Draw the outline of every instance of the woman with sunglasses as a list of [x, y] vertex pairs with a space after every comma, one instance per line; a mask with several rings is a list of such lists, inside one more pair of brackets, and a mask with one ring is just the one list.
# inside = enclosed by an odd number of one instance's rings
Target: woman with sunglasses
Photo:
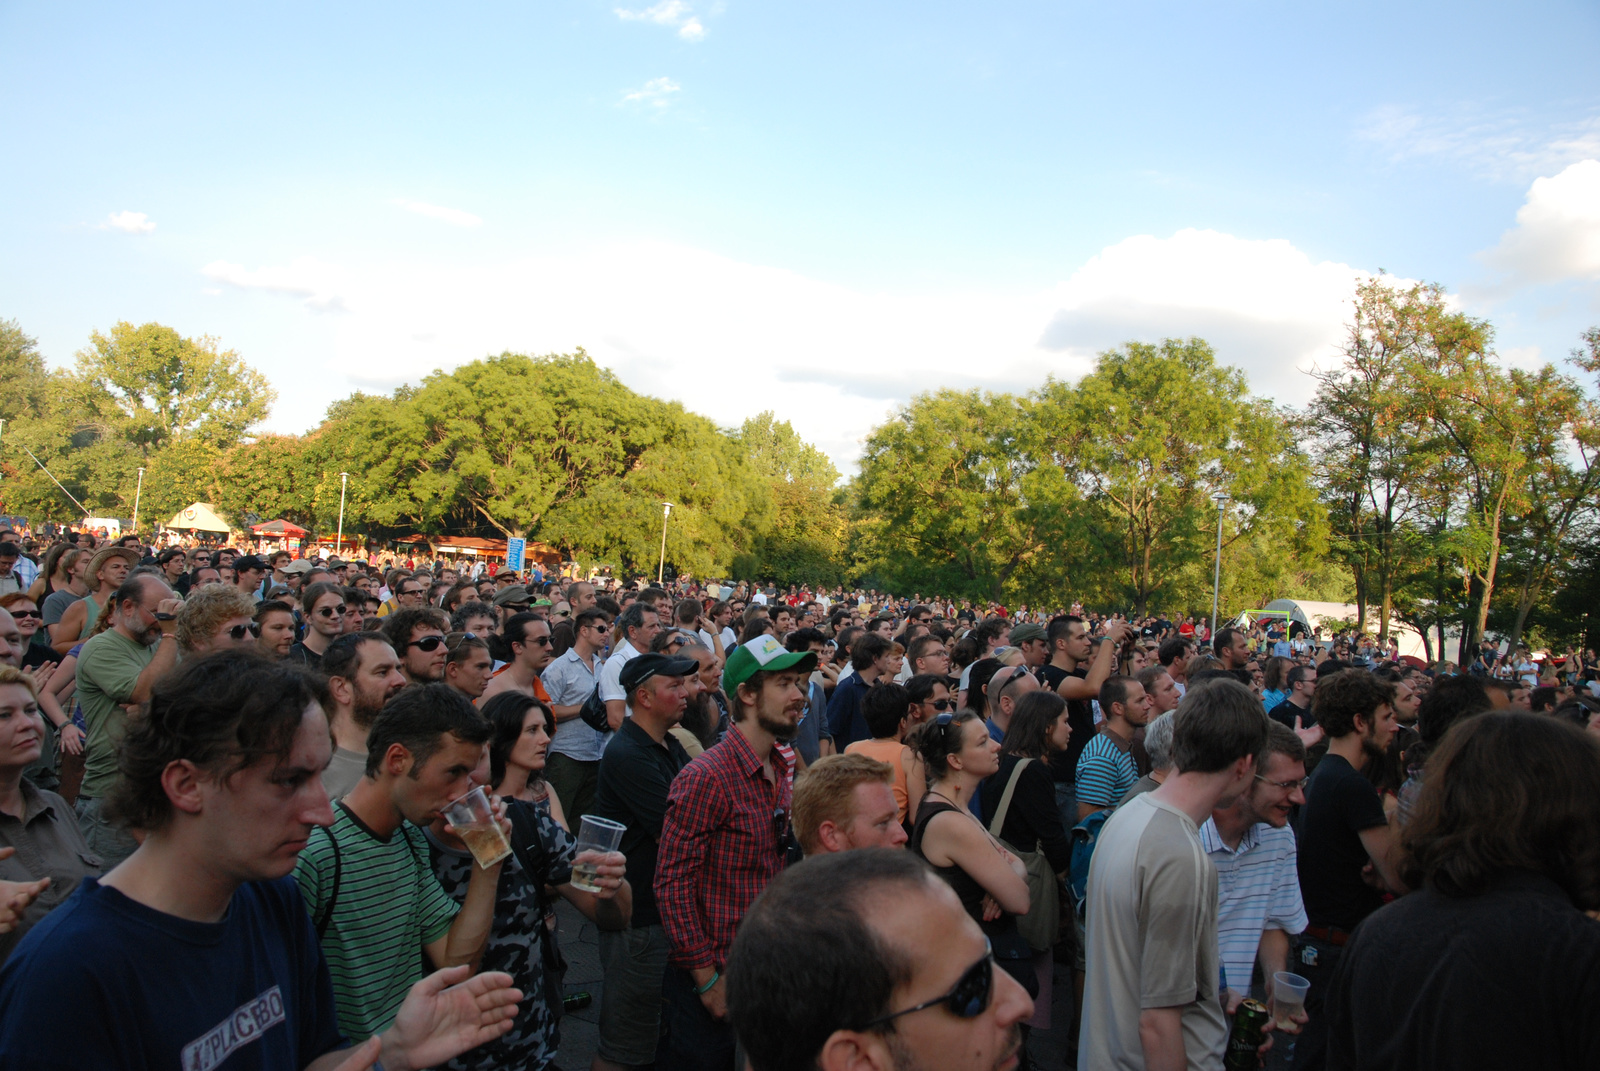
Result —
[[290, 648], [289, 658], [314, 669], [320, 668], [322, 658], [333, 641], [344, 632], [347, 607], [344, 587], [328, 582], [317, 582], [306, 587], [301, 594], [301, 607], [306, 626], [302, 639]]
[[990, 734], [984, 722], [970, 711], [942, 714], [918, 730], [913, 743], [931, 780], [918, 809], [908, 848], [923, 857], [954, 890], [965, 909], [989, 938], [997, 962], [1033, 996], [1038, 992], [1038, 980], [1032, 964], [1033, 950], [1017, 931], [1016, 916], [1028, 912], [1030, 904], [1024, 864], [994, 838], [968, 808], [982, 780], [998, 772], [1000, 745]]
[[41, 612], [35, 598], [24, 592], [13, 592], [0, 597], [0, 607], [10, 612], [15, 621], [24, 644], [24, 651], [21, 664], [23, 669], [35, 669], [58, 661], [60, 657], [47, 643], [37, 642], [45, 634]]
[[211, 584], [196, 589], [178, 610], [176, 626], [179, 648], [185, 658], [230, 647], [255, 647], [260, 630], [254, 619], [255, 603], [251, 597], [231, 585]]

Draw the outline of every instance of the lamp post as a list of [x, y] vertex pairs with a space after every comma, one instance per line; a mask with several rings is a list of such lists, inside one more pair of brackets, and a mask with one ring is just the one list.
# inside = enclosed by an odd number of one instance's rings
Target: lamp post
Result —
[[667, 519], [673, 504], [669, 502], [663, 502], [664, 511], [663, 516], [663, 530], [660, 561], [658, 568], [658, 585], [664, 582], [664, 565], [667, 531]]
[[1229, 498], [1225, 493], [1217, 492], [1211, 496], [1217, 504], [1218, 512], [1216, 551], [1214, 568], [1213, 605], [1210, 626], [1210, 639], [1214, 644], [1217, 622], [1220, 585], [1220, 555], [1222, 544], [1222, 527], [1225, 508]]
[[136, 497], [132, 519], [132, 527], [135, 534], [138, 532], [138, 520], [141, 496], [142, 496], [142, 479], [145, 469], [141, 467], [137, 469], [138, 479], [136, 489]]
[[348, 478], [348, 472], [340, 472], [341, 480], [341, 500], [339, 512], [335, 554], [342, 553], [342, 525]]

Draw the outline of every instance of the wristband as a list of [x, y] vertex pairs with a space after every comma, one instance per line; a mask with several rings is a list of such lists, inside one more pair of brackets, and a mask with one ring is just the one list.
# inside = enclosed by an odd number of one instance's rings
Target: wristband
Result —
[[709, 981], [704, 985], [696, 988], [695, 991], [696, 995], [704, 995], [714, 986], [720, 978], [720, 972], [714, 970], [713, 974]]

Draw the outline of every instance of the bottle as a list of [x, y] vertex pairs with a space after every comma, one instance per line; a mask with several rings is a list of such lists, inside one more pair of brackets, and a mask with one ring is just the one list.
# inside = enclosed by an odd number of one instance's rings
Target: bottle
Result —
[[588, 991], [578, 991], [565, 995], [563, 1003], [564, 1012], [569, 1013], [589, 1007], [594, 999]]
[[1225, 1071], [1255, 1071], [1259, 1066], [1258, 1050], [1264, 1042], [1265, 1027], [1271, 1016], [1265, 1004], [1253, 999], [1245, 999], [1240, 1003], [1235, 1016], [1233, 1028], [1228, 1042], [1224, 1065]]

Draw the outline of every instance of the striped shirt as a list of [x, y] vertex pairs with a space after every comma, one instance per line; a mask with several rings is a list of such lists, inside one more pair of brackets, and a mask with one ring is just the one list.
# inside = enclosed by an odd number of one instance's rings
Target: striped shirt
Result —
[[1102, 728], [1087, 744], [1080, 756], [1076, 772], [1077, 802], [1102, 808], [1115, 806], [1140, 777], [1129, 745], [1106, 730], [1102, 722]]
[[[423, 977], [423, 946], [444, 936], [459, 909], [431, 871], [428, 845], [421, 830], [405, 822], [388, 840], [381, 839], [341, 804], [335, 807], [334, 825], [312, 835], [294, 873], [313, 923], [321, 920], [331, 898], [334, 908], [320, 943], [331, 975], [340, 1029], [347, 1037], [363, 1039], [390, 1026], [410, 986]], [[334, 882], [336, 852], [338, 859], [337, 893]]]
[[1308, 923], [1298, 881], [1296, 839], [1291, 829], [1258, 823], [1247, 830], [1236, 849], [1228, 849], [1211, 818], [1206, 820], [1199, 833], [1201, 844], [1217, 869], [1219, 890], [1219, 917], [1218, 936], [1226, 986], [1236, 992], [1248, 994], [1262, 933], [1267, 929], [1279, 929], [1293, 935], [1302, 932]]

